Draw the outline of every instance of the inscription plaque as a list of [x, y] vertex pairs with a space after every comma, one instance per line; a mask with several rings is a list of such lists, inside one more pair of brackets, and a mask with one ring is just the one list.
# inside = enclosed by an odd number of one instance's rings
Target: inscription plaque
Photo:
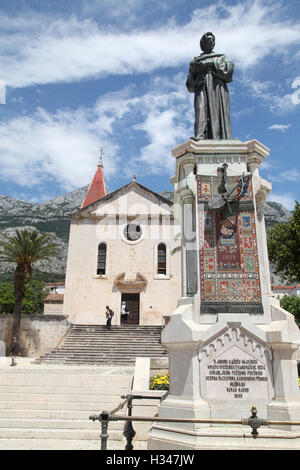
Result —
[[267, 403], [273, 398], [274, 392], [272, 366], [272, 354], [267, 344], [256, 336], [252, 334], [239, 322], [228, 322], [226, 327], [222, 326], [219, 335], [214, 331], [211, 339], [206, 341], [200, 348], [199, 352], [201, 384], [201, 395], [208, 401], [223, 403], [223, 405], [230, 406], [236, 402], [245, 403]]
[[266, 365], [254, 357], [246, 353], [235, 345], [224, 353], [209, 362], [206, 366], [206, 372], [205, 376], [206, 386], [206, 395], [208, 399], [243, 400], [249, 400], [268, 399], [268, 381]]

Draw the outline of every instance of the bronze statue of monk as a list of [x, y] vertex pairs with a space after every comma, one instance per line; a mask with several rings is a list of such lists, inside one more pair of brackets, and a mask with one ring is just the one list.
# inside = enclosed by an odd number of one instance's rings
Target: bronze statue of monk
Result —
[[225, 139], [232, 139], [232, 133], [230, 117], [230, 105], [229, 94], [227, 84], [232, 81], [234, 66], [233, 62], [227, 58], [224, 54], [218, 54], [213, 51], [215, 44], [215, 37], [211, 32], [207, 32], [200, 40], [200, 46], [203, 53], [190, 62], [189, 71], [186, 84], [188, 91], [195, 94], [194, 102], [195, 112], [194, 140], [199, 140], [212, 139], [216, 140]]

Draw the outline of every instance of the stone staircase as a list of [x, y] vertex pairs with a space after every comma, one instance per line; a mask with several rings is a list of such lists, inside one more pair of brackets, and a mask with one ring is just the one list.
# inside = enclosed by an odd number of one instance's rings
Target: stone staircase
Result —
[[167, 357], [167, 352], [161, 343], [161, 333], [162, 327], [158, 326], [141, 326], [137, 325], [113, 326], [109, 331], [105, 326], [97, 325], [72, 325], [62, 344], [57, 348], [39, 359], [39, 362], [53, 364], [84, 364], [127, 365], [134, 365], [136, 357], [149, 357], [158, 358]]
[[[58, 450], [77, 449], [100, 449], [100, 424], [89, 420], [89, 415], [106, 410], [110, 411], [121, 402], [121, 395], [128, 393], [133, 372], [133, 368], [103, 367], [84, 367], [33, 365], [27, 369], [22, 367], [20, 358], [16, 367], [0, 367], [0, 449], [54, 449]], [[109, 447], [114, 448], [125, 448], [122, 440], [123, 422], [111, 422], [109, 426]], [[118, 412], [123, 414], [126, 410]]]

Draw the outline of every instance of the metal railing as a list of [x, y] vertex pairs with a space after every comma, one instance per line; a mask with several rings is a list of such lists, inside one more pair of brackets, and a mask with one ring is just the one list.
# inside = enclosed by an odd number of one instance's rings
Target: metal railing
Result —
[[[134, 399], [149, 399], [153, 400], [157, 399], [161, 400], [161, 397], [146, 396], [140, 395], [129, 394], [127, 395], [122, 395], [123, 401], [115, 408], [109, 412], [103, 411], [98, 415], [92, 415], [88, 418], [93, 421], [97, 420], [101, 422], [101, 450], [107, 450], [108, 430], [108, 423], [111, 421], [125, 421], [124, 427], [123, 434], [127, 442], [124, 450], [133, 450], [132, 441], [136, 434], [133, 428], [132, 421], [142, 421], [136, 417], [132, 417], [132, 403]], [[124, 408], [127, 403], [127, 410], [128, 416], [114, 415], [119, 411]], [[148, 421], [150, 418], [145, 418], [144, 421]], [[150, 420], [153, 421], [153, 418]]]
[[[271, 421], [258, 418], [256, 406], [252, 406], [251, 411], [251, 416], [246, 419], [233, 420], [225, 419], [198, 419], [176, 418], [166, 418], [139, 416], [132, 416], [132, 403], [134, 399], [161, 399], [161, 397], [146, 396], [129, 394], [120, 398], [125, 398], [117, 407], [110, 412], [104, 411], [98, 415], [92, 415], [88, 418], [93, 421], [100, 421], [101, 425], [101, 450], [107, 450], [108, 430], [108, 425], [110, 421], [123, 421], [125, 422], [123, 434], [127, 442], [124, 450], [133, 450], [132, 441], [136, 434], [133, 428], [132, 421], [141, 422], [182, 423], [207, 424], [220, 424], [243, 425], [250, 426], [252, 430], [251, 434], [254, 440], [259, 435], [257, 430], [262, 426], [283, 425], [300, 426], [300, 421]], [[127, 403], [128, 416], [115, 415], [115, 413], [123, 408]]]

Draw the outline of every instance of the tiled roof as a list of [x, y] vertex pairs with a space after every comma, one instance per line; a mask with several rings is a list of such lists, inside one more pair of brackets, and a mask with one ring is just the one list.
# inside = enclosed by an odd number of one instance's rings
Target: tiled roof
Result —
[[64, 294], [50, 294], [46, 297], [45, 302], [46, 303], [56, 302], [60, 302], [62, 303], [64, 298]]
[[272, 286], [272, 289], [275, 290], [290, 290], [294, 289], [295, 286]]
[[50, 283], [45, 283], [44, 285], [45, 287], [54, 286], [65, 286], [65, 282], [52, 282], [54, 283], [48, 282]]

